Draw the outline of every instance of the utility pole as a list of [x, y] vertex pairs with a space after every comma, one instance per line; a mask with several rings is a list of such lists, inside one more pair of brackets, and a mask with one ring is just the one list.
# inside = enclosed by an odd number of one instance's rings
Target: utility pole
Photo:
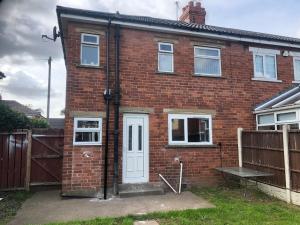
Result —
[[48, 60], [48, 87], [47, 102], [47, 121], [49, 122], [50, 106], [50, 97], [51, 81], [51, 64], [52, 60], [51, 55]]

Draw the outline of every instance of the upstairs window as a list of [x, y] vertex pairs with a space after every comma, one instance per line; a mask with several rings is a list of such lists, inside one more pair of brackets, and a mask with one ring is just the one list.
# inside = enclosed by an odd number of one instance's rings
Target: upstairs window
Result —
[[169, 43], [164, 43], [160, 42], [159, 44], [158, 42], [158, 71], [161, 72], [171, 73], [174, 72], [173, 53], [173, 44]]
[[73, 144], [76, 145], [101, 145], [102, 139], [102, 119], [100, 118], [74, 118], [74, 131]]
[[276, 57], [276, 55], [258, 54], [254, 54], [254, 62], [255, 72], [254, 76], [257, 78], [273, 79], [277, 79]]
[[199, 145], [212, 144], [212, 124], [210, 115], [189, 115], [169, 114], [168, 124], [169, 134], [169, 145]]
[[221, 76], [221, 60], [220, 49], [213, 48], [199, 47], [194, 47], [194, 61], [195, 73], [196, 75], [215, 76]]
[[295, 81], [299, 81], [300, 83], [300, 57], [295, 57], [294, 60], [294, 79]]
[[249, 46], [249, 51], [254, 53], [253, 54], [254, 74], [254, 81], [255, 79], [262, 80], [268, 80], [272, 81], [277, 80], [277, 62], [276, 55], [277, 55], [281, 54], [279, 50], [269, 49], [250, 47]]
[[99, 66], [99, 37], [98, 35], [86, 34], [81, 34], [81, 65], [92, 66]]

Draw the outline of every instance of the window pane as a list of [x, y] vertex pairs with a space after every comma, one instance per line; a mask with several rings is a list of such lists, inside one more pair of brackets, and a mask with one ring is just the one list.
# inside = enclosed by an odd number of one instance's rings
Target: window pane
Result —
[[207, 49], [195, 48], [195, 52], [196, 56], [207, 56], [218, 57], [219, 55], [219, 51], [216, 49]]
[[99, 128], [99, 121], [89, 121], [79, 120], [77, 123], [77, 128]]
[[129, 141], [128, 146], [128, 151], [132, 151], [132, 125], [130, 125], [129, 128], [129, 132], [128, 143]]
[[99, 142], [100, 132], [76, 132], [75, 137], [75, 142]]
[[272, 79], [276, 78], [276, 74], [275, 61], [275, 57], [273, 56], [267, 56], [265, 57], [266, 63], [265, 61], [266, 68], [266, 72], [265, 76], [268, 78], [274, 78]]
[[274, 122], [274, 116], [273, 114], [270, 114], [266, 115], [259, 115], [258, 118], [258, 124], [273, 124]]
[[142, 149], [142, 126], [138, 126], [138, 141], [139, 139], [138, 144], [138, 150], [141, 151]]
[[[299, 124], [298, 123], [296, 124], [288, 124], [288, 129], [293, 130], [299, 130]], [[283, 129], [283, 125], [277, 125], [277, 130], [282, 130]]]
[[277, 121], [289, 121], [296, 120], [296, 112], [292, 112], [290, 113], [286, 113], [278, 114], [277, 117]]
[[216, 75], [220, 75], [220, 61], [219, 59], [215, 59], [199, 58], [195, 58], [195, 73], [198, 74], [203, 74]]
[[173, 56], [174, 55], [170, 54], [159, 53], [159, 71], [164, 72], [172, 72], [173, 70], [172, 66]]
[[90, 65], [98, 65], [98, 47], [85, 45], [82, 45], [82, 55], [81, 64]]
[[172, 45], [170, 44], [166, 44], [160, 43], [159, 46], [159, 50], [162, 51], [167, 51], [172, 52]]
[[272, 126], [260, 126], [259, 125], [258, 130], [275, 130], [275, 125], [270, 125]]
[[172, 119], [172, 141], [184, 141], [185, 137], [184, 136], [184, 119]]
[[188, 118], [188, 142], [209, 142], [209, 120], [207, 119], [192, 118]]
[[85, 35], [83, 35], [83, 42], [86, 42], [93, 43], [97, 44], [97, 36]]
[[294, 61], [295, 73], [295, 80], [300, 81], [300, 60], [296, 60]]
[[263, 56], [256, 55], [255, 58], [255, 70], [256, 68], [255, 75], [258, 76], [263, 76], [264, 71], [263, 64]]

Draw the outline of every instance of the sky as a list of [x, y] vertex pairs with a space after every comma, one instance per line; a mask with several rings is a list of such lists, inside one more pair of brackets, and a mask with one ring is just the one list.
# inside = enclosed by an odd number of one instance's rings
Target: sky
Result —
[[[47, 59], [50, 55], [53, 59], [52, 64], [52, 71], [50, 117], [62, 117], [61, 112], [65, 104], [65, 87], [66, 73], [60, 39], [55, 42], [41, 39], [42, 34], [51, 34], [53, 26], [57, 26], [56, 5], [100, 11], [114, 12], [118, 11], [125, 14], [140, 15], [171, 19], [176, 19], [176, 13], [175, 0], [61, 0], [0, 0], [0, 71], [5, 72], [6, 78], [0, 81], [0, 92], [2, 99], [11, 100], [16, 100], [35, 109], [40, 108], [45, 116], [46, 115], [48, 67]], [[207, 24], [211, 25], [234, 28], [290, 36], [300, 38], [300, 0], [295, 0], [202, 0], [202, 4], [207, 10]], [[180, 0], [179, 5], [179, 16], [182, 8], [189, 0]]]

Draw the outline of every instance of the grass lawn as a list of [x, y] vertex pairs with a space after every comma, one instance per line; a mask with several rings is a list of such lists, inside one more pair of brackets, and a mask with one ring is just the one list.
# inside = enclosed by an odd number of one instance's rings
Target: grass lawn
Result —
[[248, 225], [261, 224], [275, 225], [282, 224], [286, 225], [295, 224], [300, 224], [300, 207], [288, 205], [283, 202], [267, 196], [261, 192], [253, 191], [248, 191], [246, 199], [243, 195], [243, 190], [239, 189], [217, 188], [209, 188], [205, 189], [197, 189], [191, 190], [197, 195], [199, 195], [209, 200], [216, 205], [216, 208], [208, 209], [191, 210], [162, 213], [154, 213], [143, 216], [130, 216], [118, 218], [106, 218], [102, 219], [98, 218], [93, 220], [83, 221], [76, 221], [64, 223], [51, 223], [51, 225], [120, 225], [132, 225], [135, 220], [144, 220], [153, 219], [157, 221], [162, 225], [180, 224], [185, 225], [195, 225], [199, 224], [212, 225], [238, 224], [239, 225], [244, 224]]
[[4, 199], [0, 201], [0, 225], [4, 225], [5, 224], [15, 215], [17, 211], [21, 206], [22, 204], [27, 198], [31, 196], [31, 193], [24, 191], [13, 191], [11, 192], [0, 192], [0, 198], [2, 198]]

